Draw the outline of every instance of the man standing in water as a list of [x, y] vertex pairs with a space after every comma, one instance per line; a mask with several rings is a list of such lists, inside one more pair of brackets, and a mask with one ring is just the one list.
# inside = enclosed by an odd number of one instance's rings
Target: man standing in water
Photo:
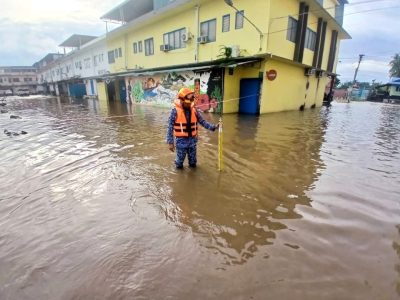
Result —
[[[197, 163], [197, 154], [196, 156], [198, 133], [198, 123], [208, 130], [215, 131], [219, 126], [218, 124], [214, 125], [205, 121], [200, 112], [195, 108], [194, 101], [194, 92], [188, 88], [184, 87], [178, 92], [178, 99], [175, 100], [175, 106], [172, 110], [169, 118], [167, 136], [167, 143], [170, 151], [174, 152], [176, 147], [176, 158], [175, 163], [177, 169], [182, 169], [186, 154], [188, 155], [189, 167], [195, 168]], [[176, 143], [174, 145], [174, 135], [176, 139]]]

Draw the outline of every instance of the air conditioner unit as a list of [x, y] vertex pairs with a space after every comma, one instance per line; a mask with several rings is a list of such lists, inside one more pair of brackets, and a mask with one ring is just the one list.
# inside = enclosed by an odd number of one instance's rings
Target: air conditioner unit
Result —
[[203, 44], [208, 42], [208, 36], [199, 36], [197, 40], [199, 42], [197, 43]]
[[185, 31], [185, 32], [181, 34], [181, 39], [183, 42], [187, 42], [192, 38], [192, 34], [188, 31]]
[[316, 70], [313, 68], [306, 68], [305, 71], [305, 76], [309, 76], [314, 75]]
[[171, 46], [167, 44], [163, 44], [165, 45], [160, 45], [160, 51], [166, 52], [172, 50]]
[[238, 45], [232, 45], [231, 48], [232, 50], [231, 57], [239, 57], [240, 55], [240, 46]]

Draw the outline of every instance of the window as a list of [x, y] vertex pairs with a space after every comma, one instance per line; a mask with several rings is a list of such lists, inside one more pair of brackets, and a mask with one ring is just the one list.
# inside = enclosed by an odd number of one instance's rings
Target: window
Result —
[[235, 29], [239, 29], [243, 28], [244, 18], [244, 11], [242, 10], [243, 11], [238, 11], [236, 14], [235, 25]]
[[3, 81], [2, 77], [1, 79], [0, 77], [0, 83], [4, 82]]
[[86, 58], [85, 57], [84, 62], [85, 69], [87, 69], [91, 67], [90, 58]]
[[226, 32], [230, 31], [230, 15], [228, 14], [229, 15], [224, 15], [222, 18], [222, 32]]
[[75, 62], [75, 65], [76, 69], [82, 69], [82, 66], [81, 61], [77, 61], [79, 62]]
[[122, 57], [122, 48], [120, 48], [118, 49], [119, 57]]
[[208, 38], [208, 42], [215, 42], [216, 40], [216, 19], [211, 20], [207, 21], [201, 23], [200, 28], [200, 35], [203, 36], [207, 36]]
[[145, 50], [145, 54], [146, 56], [153, 55], [154, 53], [154, 42], [153, 38], [149, 38], [144, 41]]
[[396, 88], [396, 92], [400, 92], [400, 86], [397, 86]]
[[[95, 68], [97, 65], [98, 55], [95, 55], [93, 58], [93, 64]], [[67, 70], [68, 72], [68, 69]]]
[[316, 33], [308, 28], [307, 27], [305, 38], [305, 48], [309, 49], [313, 51], [315, 50], [316, 38]]
[[182, 34], [186, 32], [185, 28], [181, 28], [183, 29], [176, 30], [168, 33], [165, 33], [163, 37], [163, 41], [164, 45], [169, 45], [172, 51], [174, 49], [184, 48], [187, 46], [186, 45], [182, 40]]
[[99, 55], [99, 62], [103, 62], [104, 61], [104, 57], [103, 53]]
[[141, 53], [143, 51], [142, 42], [143, 41], [139, 41], [138, 44], [138, 52]]
[[13, 80], [11, 81], [15, 82], [19, 82], [20, 81], [19, 78], [13, 78]]
[[287, 36], [287, 40], [292, 41], [290, 42], [295, 42], [296, 40], [297, 25], [298, 21], [295, 19], [291, 17], [289, 17], [288, 26]]
[[116, 58], [120, 57], [118, 55], [118, 49], [115, 49], [114, 52], [114, 57]]
[[115, 53], [114, 50], [112, 50], [108, 52], [108, 63], [110, 64], [115, 63], [115, 55], [114, 57]]
[[138, 51], [137, 43], [135, 41], [133, 44], [133, 52], [136, 54]]

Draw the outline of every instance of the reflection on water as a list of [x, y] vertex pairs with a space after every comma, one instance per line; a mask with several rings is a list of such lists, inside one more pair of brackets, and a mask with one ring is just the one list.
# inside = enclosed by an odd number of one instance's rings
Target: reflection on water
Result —
[[[178, 207], [181, 213], [182, 222], [192, 227], [193, 231], [206, 237], [205, 246], [224, 255], [226, 264], [240, 264], [245, 262], [259, 250], [261, 246], [271, 244], [276, 237], [275, 231], [288, 228], [281, 220], [302, 218], [294, 209], [297, 204], [310, 205], [311, 199], [304, 193], [312, 187], [323, 167], [319, 155], [324, 129], [319, 112], [312, 112], [308, 115], [300, 118], [298, 114], [275, 114], [257, 118], [246, 116], [229, 115], [224, 117], [225, 164], [226, 170], [221, 175], [216, 173], [214, 156], [206, 170], [202, 168], [193, 172], [181, 174], [170, 183], [172, 191], [171, 199]], [[215, 188], [211, 188], [213, 182], [217, 183]], [[175, 218], [175, 211], [170, 217]], [[299, 246], [287, 244], [294, 248]], [[215, 144], [215, 138], [211, 144]]]
[[[174, 156], [164, 144], [169, 109], [100, 102], [93, 100], [72, 101], [66, 98], [31, 98], [8, 100], [9, 113], [0, 114], [0, 126], [10, 131], [26, 130], [27, 136], [0, 136], [1, 174], [0, 226], [0, 299], [250, 299], [331, 299], [396, 299], [400, 294], [399, 202], [400, 170], [400, 106], [364, 103], [338, 104], [326, 109], [271, 114], [258, 117], [224, 115], [224, 172], [217, 172], [217, 134], [201, 130], [198, 151], [199, 168], [177, 172], [173, 166]], [[208, 120], [216, 123], [218, 116], [206, 114]], [[10, 114], [20, 115], [22, 119], [9, 119]]]

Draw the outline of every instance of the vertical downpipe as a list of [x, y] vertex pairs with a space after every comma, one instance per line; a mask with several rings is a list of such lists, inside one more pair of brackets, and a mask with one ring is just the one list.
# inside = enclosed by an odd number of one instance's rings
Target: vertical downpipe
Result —
[[197, 41], [197, 39], [200, 35], [199, 17], [199, 11], [200, 7], [201, 6], [197, 5], [195, 7], [195, 20], [196, 36], [194, 37], [195, 49], [195, 62], [197, 63], [199, 60], [198, 56], [199, 54], [199, 44]]
[[125, 34], [124, 37], [124, 50], [125, 54], [124, 52], [125, 69], [126, 71], [128, 68], [128, 60], [127, 62], [128, 56], [127, 41], [127, 34]]

